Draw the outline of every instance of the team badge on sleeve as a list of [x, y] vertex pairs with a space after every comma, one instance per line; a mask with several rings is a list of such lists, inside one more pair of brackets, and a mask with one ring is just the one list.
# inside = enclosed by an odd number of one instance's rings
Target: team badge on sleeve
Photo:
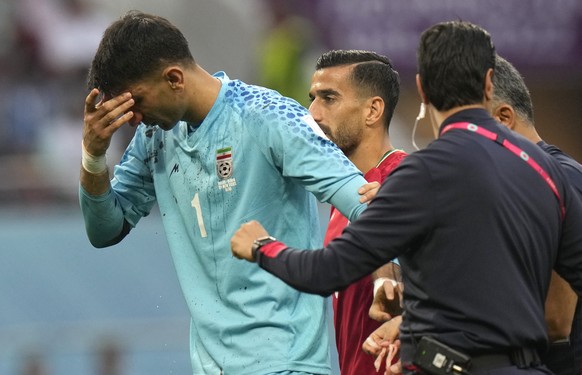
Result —
[[219, 179], [218, 183], [218, 187], [226, 191], [231, 191], [234, 186], [236, 186], [236, 180], [232, 177], [233, 173], [233, 158], [232, 147], [226, 147], [216, 151], [216, 168]]

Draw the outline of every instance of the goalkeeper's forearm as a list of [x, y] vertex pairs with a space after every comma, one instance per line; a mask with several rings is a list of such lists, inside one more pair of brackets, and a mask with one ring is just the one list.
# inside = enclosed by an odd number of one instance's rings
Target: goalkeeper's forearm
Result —
[[123, 212], [119, 204], [117, 204], [115, 195], [111, 188], [109, 176], [107, 170], [99, 174], [94, 174], [87, 172], [82, 166], [81, 170], [79, 196], [81, 209], [85, 224], [87, 235], [92, 245], [99, 248], [106, 247], [118, 243], [129, 232], [130, 226], [124, 219]]

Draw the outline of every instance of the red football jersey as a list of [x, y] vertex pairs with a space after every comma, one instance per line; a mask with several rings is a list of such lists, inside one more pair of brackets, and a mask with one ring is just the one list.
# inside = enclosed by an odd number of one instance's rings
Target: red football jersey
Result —
[[[342, 291], [335, 293], [333, 297], [334, 320], [336, 343], [338, 353], [340, 370], [342, 375], [377, 375], [373, 357], [364, 353], [361, 347], [363, 343], [370, 334], [382, 324], [370, 318], [368, 313], [373, 297], [373, 284], [370, 276], [366, 276]], [[402, 160], [407, 154], [400, 150], [394, 150], [384, 156], [377, 166], [366, 173], [365, 177], [368, 182], [376, 181], [381, 183]], [[330, 215], [330, 219], [326, 233], [324, 242], [325, 246], [334, 238], [340, 235], [349, 222], [339, 211], [332, 207]], [[384, 372], [384, 366], [382, 366], [380, 373]]]

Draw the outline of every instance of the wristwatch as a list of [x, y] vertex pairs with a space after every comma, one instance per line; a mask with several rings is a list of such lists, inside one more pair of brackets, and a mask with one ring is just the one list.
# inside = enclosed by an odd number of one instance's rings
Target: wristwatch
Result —
[[252, 254], [254, 259], [256, 259], [256, 253], [260, 248], [261, 247], [267, 244], [278, 240], [271, 236], [264, 236], [266, 237], [261, 237], [253, 241], [252, 250]]

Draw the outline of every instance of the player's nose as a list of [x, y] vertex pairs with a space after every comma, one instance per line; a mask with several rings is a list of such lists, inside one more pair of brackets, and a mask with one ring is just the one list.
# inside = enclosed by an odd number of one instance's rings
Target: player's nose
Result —
[[311, 115], [318, 124], [321, 120], [322, 119], [321, 112], [318, 107], [318, 106], [314, 100], [310, 105], [308, 109]]

